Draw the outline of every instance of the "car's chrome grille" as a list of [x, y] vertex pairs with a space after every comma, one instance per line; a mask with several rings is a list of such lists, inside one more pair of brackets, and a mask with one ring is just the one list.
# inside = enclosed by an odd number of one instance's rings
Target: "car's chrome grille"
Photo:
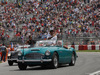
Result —
[[40, 59], [44, 57], [44, 55], [39, 53], [28, 53], [30, 54], [26, 54], [25, 57], [27, 59]]

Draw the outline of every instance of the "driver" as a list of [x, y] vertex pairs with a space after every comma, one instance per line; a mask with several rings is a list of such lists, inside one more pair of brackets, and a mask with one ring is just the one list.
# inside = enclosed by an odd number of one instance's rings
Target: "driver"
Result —
[[[60, 41], [58, 41], [57, 44], [58, 46], [62, 46], [62, 42]], [[68, 46], [67, 45], [63, 45], [64, 48], [68, 49]]]
[[62, 46], [62, 42], [60, 41], [58, 41], [57, 44], [58, 46]]

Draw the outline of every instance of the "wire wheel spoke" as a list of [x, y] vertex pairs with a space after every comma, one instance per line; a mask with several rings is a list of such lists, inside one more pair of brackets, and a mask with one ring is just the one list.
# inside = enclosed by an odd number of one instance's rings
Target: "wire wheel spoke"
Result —
[[72, 63], [74, 64], [75, 63], [75, 59], [73, 54], [72, 59]]
[[57, 55], [56, 57], [55, 55], [54, 62], [54, 66], [57, 67], [58, 65]]

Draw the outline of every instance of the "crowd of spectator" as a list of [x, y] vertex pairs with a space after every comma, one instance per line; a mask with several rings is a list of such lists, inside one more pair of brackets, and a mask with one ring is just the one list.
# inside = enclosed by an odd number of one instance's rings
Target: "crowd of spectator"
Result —
[[21, 4], [19, 3], [7, 3], [4, 5], [0, 5], [0, 39], [4, 38], [2, 37], [7, 37], [7, 39], [11, 37], [9, 33], [9, 32], [13, 32], [14, 34], [13, 38], [28, 38], [31, 34], [33, 39], [46, 39], [48, 34], [50, 30], [55, 30], [59, 39], [60, 38], [64, 35], [63, 34], [67, 36], [65, 37], [96, 37], [100, 36], [100, 1], [98, 0], [89, 0], [89, 2], [87, 3], [83, 1], [85, 0], [32, 0], [30, 1], [26, 1]]

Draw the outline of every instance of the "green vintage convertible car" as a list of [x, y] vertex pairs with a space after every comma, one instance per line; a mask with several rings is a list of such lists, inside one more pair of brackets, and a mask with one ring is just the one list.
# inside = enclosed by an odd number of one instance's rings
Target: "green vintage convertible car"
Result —
[[64, 47], [63, 45], [63, 41], [61, 40], [56, 41], [54, 40], [44, 40], [40, 41], [37, 41], [35, 45], [35, 47], [23, 49], [18, 53], [18, 61], [17, 59], [19, 69], [21, 70], [25, 70], [27, 67], [28, 66], [32, 66], [41, 65], [39, 66], [44, 67], [48, 65], [53, 68], [55, 69], [61, 64], [69, 64], [70, 66], [74, 66], [76, 61], [77, 55], [75, 49], [71, 48], [72, 47], [68, 48]]

